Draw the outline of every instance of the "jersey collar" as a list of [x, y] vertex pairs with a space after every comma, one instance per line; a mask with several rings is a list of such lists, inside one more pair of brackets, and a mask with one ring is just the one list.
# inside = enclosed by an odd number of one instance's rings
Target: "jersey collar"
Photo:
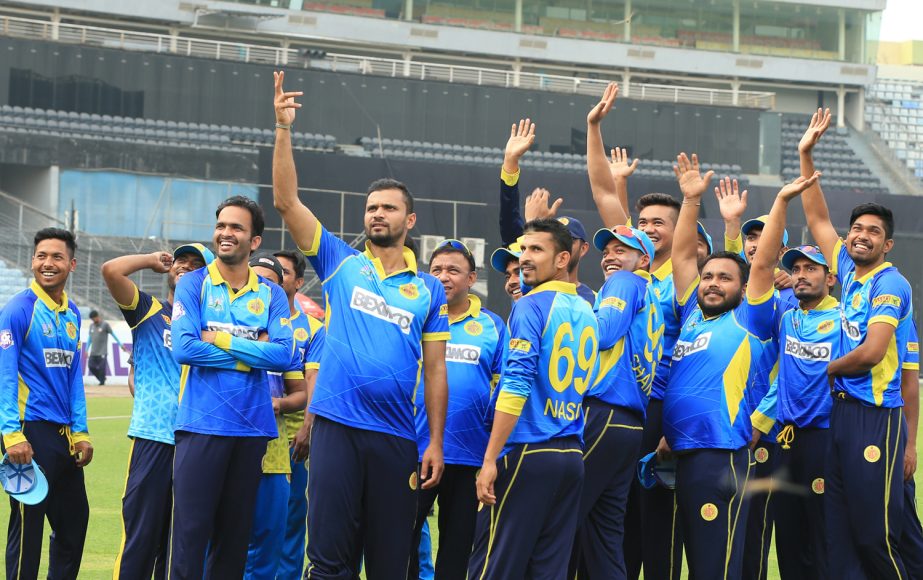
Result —
[[295, 313], [290, 315], [289, 317], [289, 321], [292, 322], [302, 315], [302, 312], [296, 303], [295, 308]]
[[662, 281], [673, 273], [672, 258], [670, 258], [654, 271], [651, 275]]
[[62, 292], [62, 300], [61, 304], [57, 304], [41, 287], [33, 278], [30, 284], [30, 288], [48, 309], [53, 312], [65, 312], [67, 309], [69, 301], [66, 292]]
[[643, 270], [638, 269], [638, 270], [633, 271], [634, 274], [644, 279], [649, 283], [653, 282], [652, 281], [652, 276], [649, 271]]
[[886, 261], [861, 277], [855, 280], [861, 284], [863, 284], [872, 278], [877, 274], [883, 270], [892, 266], [892, 264]]
[[242, 295], [248, 291], [259, 292], [259, 281], [253, 269], [248, 267], [248, 271], [249, 275], [247, 284], [235, 293], [233, 293], [230, 285], [223, 277], [218, 269], [216, 261], [208, 265], [207, 269], [211, 283], [216, 286], [224, 284], [228, 285], [229, 294], [232, 300]]
[[480, 314], [481, 308], [481, 302], [479, 297], [473, 294], [469, 293], [468, 297], [469, 299], [469, 309], [457, 317], [449, 320], [449, 324], [459, 323], [469, 317], [475, 318]]
[[832, 296], [828, 294], [820, 303], [811, 310], [814, 311], [824, 311], [834, 309], [838, 307], [839, 303], [837, 299]]
[[407, 247], [403, 247], [403, 256], [406, 266], [404, 269], [397, 270], [387, 275], [380, 260], [371, 253], [371, 245], [369, 241], [365, 241], [365, 250], [363, 253], [372, 263], [380, 279], [384, 279], [406, 272], [416, 275], [417, 271], [417, 265], [414, 253]]
[[554, 291], [569, 294], [576, 295], [576, 285], [565, 281], [552, 280], [541, 284], [530, 291], [529, 294], [545, 291]]

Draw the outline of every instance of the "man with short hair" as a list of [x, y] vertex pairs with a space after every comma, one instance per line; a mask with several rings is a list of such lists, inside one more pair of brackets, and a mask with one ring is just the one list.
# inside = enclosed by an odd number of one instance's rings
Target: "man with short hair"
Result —
[[121, 343], [118, 337], [113, 331], [109, 323], [103, 320], [98, 311], [92, 310], [89, 315], [92, 322], [88, 329], [88, 339], [87, 344], [88, 356], [87, 367], [97, 380], [100, 386], [104, 385], [108, 369], [107, 361], [108, 347], [108, 337], [111, 336], [123, 351], [127, 351], [126, 347]]
[[484, 506], [479, 510], [474, 550], [469, 565], [469, 577], [491, 579], [524, 578], [564, 578], [576, 528], [583, 479], [582, 438], [584, 424], [583, 395], [592, 384], [597, 369], [598, 325], [590, 307], [576, 292], [575, 284], [568, 282], [568, 267], [573, 240], [565, 226], [556, 220], [546, 219], [526, 223], [520, 260], [524, 282], [533, 289], [515, 304], [509, 320], [509, 350], [496, 401], [492, 430], [477, 479], [478, 497]]
[[262, 209], [254, 200], [236, 195], [218, 205], [213, 241], [217, 259], [207, 267], [186, 274], [177, 283], [172, 319], [173, 357], [181, 365], [180, 396], [175, 429], [174, 496], [170, 557], [170, 578], [177, 579], [224, 578], [242, 577], [247, 559], [247, 546], [267, 442], [279, 436], [266, 371], [284, 372], [290, 368], [294, 346], [286, 297], [282, 289], [256, 274], [248, 263], [251, 253], [260, 246], [264, 224]]
[[490, 262], [493, 269], [504, 276], [504, 290], [514, 304], [523, 296], [520, 273], [519, 257], [521, 253], [521, 248], [519, 242], [514, 242], [506, 246], [498, 248], [491, 255]]
[[[903, 512], [903, 470], [895, 467], [904, 454], [901, 371], [912, 329], [911, 286], [898, 270], [884, 259], [893, 246], [894, 219], [891, 210], [879, 204], [865, 203], [852, 209], [846, 239], [841, 239], [832, 224], [822, 190], [816, 185], [803, 193], [803, 205], [809, 228], [842, 288], [842, 328], [840, 348], [827, 367], [834, 399], [830, 422], [831, 444], [825, 488], [829, 571], [830, 577], [845, 578], [862, 568], [868, 576], [882, 579], [907, 577], [899, 547]], [[829, 110], [817, 110], [799, 145], [802, 174], [814, 171], [812, 150], [832, 121]]]
[[64, 290], [69, 276], [76, 268], [76, 243], [72, 232], [56, 228], [47, 228], [36, 232], [33, 241], [32, 273], [34, 278], [29, 288], [13, 296], [0, 312], [0, 425], [3, 451], [11, 464], [22, 465], [34, 461], [43, 470], [48, 483], [47, 498], [36, 505], [27, 505], [10, 498], [10, 516], [5, 557], [7, 578], [38, 578], [46, 515], [52, 531], [48, 575], [54, 578], [77, 578], [82, 557], [89, 515], [83, 469], [94, 457], [88, 432], [85, 396], [80, 369], [80, 313]]
[[[131, 442], [125, 487], [122, 499], [122, 540], [114, 571], [114, 578], [165, 578], [172, 507], [173, 466], [175, 446], [174, 429], [179, 397], [180, 368], [171, 354], [171, 318], [176, 284], [184, 275], [210, 264], [214, 259], [213, 253], [201, 244], [186, 244], [176, 248], [173, 253], [163, 252], [118, 257], [104, 263], [101, 270], [104, 281], [132, 331], [133, 344], [131, 360], [130, 387], [134, 399], [128, 432]], [[141, 270], [150, 270], [167, 275], [167, 296], [164, 302], [140, 290], [129, 276]]]
[[[369, 186], [363, 222], [367, 239], [364, 253], [354, 249], [325, 229], [309, 208], [299, 201], [290, 132], [300, 92], [285, 93], [282, 88], [284, 74], [275, 73], [275, 108], [277, 127], [273, 163], [273, 200], [293, 238], [323, 282], [327, 313], [327, 334], [315, 389], [308, 412], [315, 414], [310, 453], [307, 578], [340, 578], [357, 576], [362, 553], [369, 578], [404, 579], [411, 556], [417, 554], [412, 539], [420, 478], [426, 490], [438, 485], [443, 469], [443, 434], [447, 400], [445, 344], [449, 336], [444, 288], [435, 278], [419, 276], [413, 252], [403, 245], [416, 220], [412, 195], [404, 183], [391, 179], [376, 180]], [[413, 400], [422, 377], [430, 438], [419, 468]]]

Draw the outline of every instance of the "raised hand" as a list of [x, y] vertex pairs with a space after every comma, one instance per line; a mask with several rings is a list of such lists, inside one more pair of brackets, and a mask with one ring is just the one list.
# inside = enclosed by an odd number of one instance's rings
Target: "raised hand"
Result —
[[723, 180], [719, 179], [719, 185], [715, 188], [715, 192], [718, 202], [720, 214], [725, 221], [740, 220], [747, 207], [747, 200], [748, 190], [740, 192], [737, 178], [732, 180], [726, 176]]
[[173, 257], [170, 253], [162, 251], [158, 251], [151, 254], [152, 260], [151, 270], [158, 273], [168, 273], [173, 264]]
[[548, 190], [541, 188], [537, 188], [526, 198], [524, 212], [526, 222], [538, 219], [552, 218], [556, 216], [558, 209], [564, 201], [560, 197], [549, 206], [550, 194]]
[[610, 82], [606, 88], [600, 102], [592, 108], [587, 117], [587, 123], [590, 125], [598, 125], [608, 113], [613, 106], [618, 93], [618, 85], [614, 82]]
[[800, 142], [798, 147], [799, 153], [810, 153], [821, 137], [831, 124], [832, 116], [829, 108], [825, 109], [819, 109], [813, 115], [811, 121]]
[[699, 161], [697, 155], [693, 152], [691, 161], [684, 152], [677, 156], [677, 164], [672, 167], [677, 178], [681, 191], [685, 199], [699, 199], [707, 188], [710, 181], [714, 174], [714, 171], [710, 170], [703, 176], [701, 175]]
[[805, 178], [804, 176], [800, 176], [791, 183], [784, 186], [779, 192], [777, 196], [787, 201], [791, 200], [798, 196], [807, 189], [816, 183], [822, 174], [822, 173], [816, 170], [810, 178]]
[[506, 145], [504, 154], [505, 158], [511, 160], [518, 160], [527, 152], [534, 142], [535, 138], [535, 124], [529, 119], [519, 120], [518, 125], [514, 123], [511, 128], [510, 137]]
[[301, 108], [301, 104], [295, 102], [295, 98], [303, 95], [302, 91], [290, 92], [283, 92], [284, 71], [273, 72], [274, 78], [274, 85], [275, 89], [274, 104], [276, 119], [277, 124], [291, 125], [295, 119], [295, 110]]
[[612, 148], [610, 154], [609, 170], [614, 180], [626, 179], [633, 174], [640, 161], [636, 158], [629, 165], [627, 149], [622, 148]]

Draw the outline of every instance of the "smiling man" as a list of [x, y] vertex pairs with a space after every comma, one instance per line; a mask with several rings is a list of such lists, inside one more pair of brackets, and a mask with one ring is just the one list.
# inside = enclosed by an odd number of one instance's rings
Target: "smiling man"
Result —
[[[172, 502], [173, 465], [175, 446], [174, 429], [179, 397], [180, 368], [172, 356], [171, 324], [172, 306], [177, 282], [186, 274], [210, 264], [214, 259], [213, 253], [201, 244], [187, 244], [176, 248], [172, 254], [165, 252], [124, 256], [107, 261], [101, 268], [103, 279], [131, 329], [133, 338], [132, 367], [135, 398], [128, 433], [132, 441], [122, 502], [122, 540], [114, 571], [114, 578], [165, 577]], [[128, 276], [147, 269], [166, 275], [168, 292], [164, 302], [140, 290]]]
[[520, 266], [519, 257], [521, 253], [521, 247], [519, 241], [511, 243], [507, 246], [498, 248], [492, 253], [490, 261], [492, 268], [504, 276], [504, 290], [514, 303], [522, 297], [522, 291], [520, 275]]
[[33, 280], [29, 288], [15, 295], [0, 312], [0, 413], [3, 450], [12, 464], [28, 464], [34, 459], [43, 470], [49, 485], [47, 499], [36, 505], [24, 505], [12, 499], [5, 559], [7, 578], [34, 578], [38, 577], [46, 515], [53, 534], [47, 575], [57, 578], [77, 578], [80, 567], [89, 516], [83, 469], [93, 458], [93, 449], [88, 436], [84, 388], [81, 375], [79, 333], [81, 321], [78, 309], [64, 291], [69, 275], [76, 269], [76, 244], [72, 232], [48, 227], [35, 233], [32, 263]]

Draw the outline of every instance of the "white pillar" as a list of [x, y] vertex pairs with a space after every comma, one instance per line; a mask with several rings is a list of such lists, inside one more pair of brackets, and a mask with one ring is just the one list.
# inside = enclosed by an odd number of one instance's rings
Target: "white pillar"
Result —
[[620, 95], [626, 98], [630, 97], [631, 91], [631, 80], [632, 76], [629, 70], [625, 69], [622, 76], [622, 82], [620, 88]]
[[522, 68], [521, 62], [517, 59], [512, 65], [513, 75], [513, 81], [512, 83], [513, 87], [520, 87], [520, 76]]
[[289, 56], [290, 40], [286, 38], [281, 41], [281, 52], [280, 65], [287, 65], [289, 62]]
[[842, 61], [846, 59], [846, 24], [845, 11], [841, 8], [838, 12], [838, 59]]
[[171, 27], [169, 30], [170, 41], [169, 50], [172, 53], [176, 53], [178, 49], [178, 41], [179, 29], [175, 27]]
[[842, 85], [837, 88], [837, 128], [845, 128], [845, 98], [846, 90]]
[[732, 7], [733, 5], [732, 41], [732, 48], [733, 52], [740, 52], [740, 0], [733, 0]]
[[632, 9], [632, 0], [625, 0], [624, 17], [624, 36], [623, 41], [630, 44], [632, 37], [631, 21]]
[[404, 52], [402, 56], [404, 61], [403, 75], [407, 77], [411, 76], [411, 69], [412, 53], [408, 52]]
[[515, 3], [514, 26], [514, 32], [522, 32], [523, 16], [523, 0], [516, 0]]
[[403, 16], [405, 21], [411, 21], [413, 18], [413, 13], [414, 5], [413, 0], [405, 0], [404, 5], [404, 12]]
[[59, 38], [59, 26], [61, 18], [59, 9], [55, 8], [51, 16], [51, 40], [57, 41]]
[[732, 104], [736, 106], [739, 102], [739, 94], [741, 82], [736, 78], [731, 81], [732, 97]]

